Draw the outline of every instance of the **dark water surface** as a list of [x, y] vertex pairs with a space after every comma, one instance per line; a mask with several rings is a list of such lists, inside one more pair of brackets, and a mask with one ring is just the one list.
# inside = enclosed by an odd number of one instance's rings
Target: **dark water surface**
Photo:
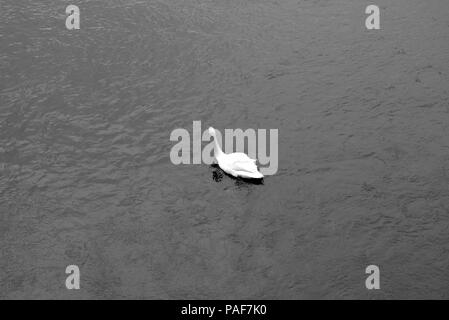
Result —
[[[348, 0], [167, 0], [75, 1], [81, 11], [81, 30], [69, 31], [65, 26], [67, 0], [0, 0], [0, 298], [407, 298], [449, 298], [449, 0], [379, 0], [382, 31], [367, 31], [364, 26], [366, 1]], [[173, 165], [169, 159], [171, 131], [177, 128], [191, 129], [193, 120], [201, 120], [204, 127], [279, 129], [279, 171], [258, 186], [235, 180], [206, 165]], [[369, 291], [365, 289], [365, 269], [371, 263], [381, 267], [381, 290]], [[65, 267], [73, 263], [81, 268], [81, 291], [67, 291]]]

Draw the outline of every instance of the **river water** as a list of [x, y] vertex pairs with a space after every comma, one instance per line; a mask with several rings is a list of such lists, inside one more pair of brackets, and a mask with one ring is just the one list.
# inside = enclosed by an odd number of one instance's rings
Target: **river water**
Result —
[[[448, 0], [375, 0], [381, 11], [381, 30], [365, 30], [366, 2], [354, 0], [95, 0], [75, 1], [81, 12], [81, 30], [66, 30], [66, 0], [1, 0], [0, 11], [0, 298], [114, 298], [212, 299], [217, 298], [291, 299], [310, 298], [328, 299], [449, 298], [449, 18]], [[219, 169], [203, 164], [174, 166], [168, 157], [174, 144], [169, 138], [173, 129], [184, 128], [191, 133], [193, 120], [220, 130], [227, 128], [279, 129], [278, 173], [265, 178], [263, 184], [253, 184], [223, 176]], [[65, 289], [65, 266], [73, 264], [81, 269], [81, 290]], [[372, 264], [380, 267], [381, 290], [365, 289], [365, 268]]]

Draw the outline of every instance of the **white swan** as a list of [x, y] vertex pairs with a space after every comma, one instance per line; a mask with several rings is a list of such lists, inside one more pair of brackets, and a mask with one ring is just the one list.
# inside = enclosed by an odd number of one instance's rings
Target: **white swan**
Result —
[[258, 171], [256, 164], [255, 165], [256, 160], [250, 158], [244, 153], [239, 152], [228, 154], [224, 153], [221, 149], [217, 141], [215, 129], [211, 127], [208, 130], [210, 135], [214, 138], [215, 149], [214, 154], [220, 168], [227, 173], [235, 177], [251, 178], [256, 179], [260, 179], [264, 177], [263, 174]]

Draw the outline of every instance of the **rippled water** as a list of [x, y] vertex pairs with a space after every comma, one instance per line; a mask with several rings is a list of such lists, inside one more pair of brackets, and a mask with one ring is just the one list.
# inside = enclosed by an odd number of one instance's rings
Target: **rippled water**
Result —
[[[166, 0], [76, 1], [81, 11], [81, 30], [70, 31], [65, 28], [65, 1], [1, 0], [0, 15], [0, 298], [426, 298], [449, 298], [449, 24], [447, 0], [379, 0], [382, 31], [367, 31], [364, 26], [366, 2], [353, 0]], [[205, 165], [173, 165], [169, 159], [171, 131], [177, 128], [191, 129], [194, 119], [217, 128], [279, 128], [279, 171], [258, 186], [223, 176], [217, 168]], [[365, 290], [365, 267], [371, 263], [381, 267], [381, 291]], [[65, 290], [65, 266], [75, 264], [81, 268], [81, 291]]]

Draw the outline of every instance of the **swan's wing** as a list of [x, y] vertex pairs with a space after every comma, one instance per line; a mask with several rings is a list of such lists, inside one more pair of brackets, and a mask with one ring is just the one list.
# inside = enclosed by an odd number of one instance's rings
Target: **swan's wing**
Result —
[[264, 177], [263, 174], [257, 171], [258, 172], [253, 172], [239, 171], [235, 171], [236, 175], [245, 178], [260, 179]]
[[258, 172], [257, 167], [254, 161], [237, 161], [232, 164], [232, 169], [236, 171], [254, 172]]
[[251, 159], [247, 154], [240, 152], [235, 152], [237, 153], [232, 153], [227, 155], [231, 161], [237, 162], [244, 161], [242, 162], [250, 161], [255, 163], [256, 161], [255, 159]]

